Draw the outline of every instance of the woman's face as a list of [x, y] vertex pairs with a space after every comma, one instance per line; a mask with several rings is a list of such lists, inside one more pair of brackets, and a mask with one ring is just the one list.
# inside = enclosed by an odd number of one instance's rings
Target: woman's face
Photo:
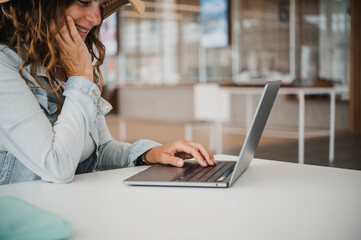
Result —
[[73, 18], [79, 34], [83, 41], [85, 41], [86, 37], [89, 32], [93, 27], [98, 25], [101, 23], [101, 19], [100, 6], [104, 0], [77, 0], [72, 4], [65, 10], [65, 14]]

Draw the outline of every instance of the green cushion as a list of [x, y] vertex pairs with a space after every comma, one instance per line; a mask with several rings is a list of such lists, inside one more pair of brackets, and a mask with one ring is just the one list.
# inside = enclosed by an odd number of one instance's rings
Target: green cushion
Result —
[[36, 207], [20, 199], [13, 197], [6, 196], [4, 197], [0, 197], [0, 239], [15, 240], [19, 239], [26, 240], [43, 240], [68, 239], [71, 235], [71, 225], [66, 221], [46, 211]]

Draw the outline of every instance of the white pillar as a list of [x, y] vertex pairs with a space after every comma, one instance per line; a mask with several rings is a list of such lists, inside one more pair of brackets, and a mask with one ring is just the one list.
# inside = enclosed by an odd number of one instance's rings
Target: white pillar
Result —
[[334, 161], [334, 157], [335, 133], [335, 95], [335, 90], [333, 90], [330, 94], [330, 134], [329, 153], [329, 162], [333, 162]]
[[299, 127], [298, 146], [298, 159], [299, 163], [303, 164], [304, 162], [304, 140], [305, 122], [305, 94], [303, 90], [300, 90], [298, 95], [299, 99]]

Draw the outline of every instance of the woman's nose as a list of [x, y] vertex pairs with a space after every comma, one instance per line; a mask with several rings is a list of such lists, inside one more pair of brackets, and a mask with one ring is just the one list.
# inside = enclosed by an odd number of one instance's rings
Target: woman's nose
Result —
[[96, 26], [100, 24], [101, 22], [101, 15], [100, 8], [99, 6], [95, 6], [91, 8], [86, 16], [86, 20], [90, 22], [93, 26]]

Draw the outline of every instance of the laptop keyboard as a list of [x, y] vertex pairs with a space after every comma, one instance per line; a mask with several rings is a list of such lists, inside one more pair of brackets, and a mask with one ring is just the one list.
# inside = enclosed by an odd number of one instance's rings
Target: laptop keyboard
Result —
[[183, 173], [183, 174], [176, 177], [173, 181], [178, 182], [221, 182], [225, 180], [232, 172], [236, 162], [232, 162], [220, 161], [214, 166], [203, 167], [196, 163], [186, 163], [186, 169]]

